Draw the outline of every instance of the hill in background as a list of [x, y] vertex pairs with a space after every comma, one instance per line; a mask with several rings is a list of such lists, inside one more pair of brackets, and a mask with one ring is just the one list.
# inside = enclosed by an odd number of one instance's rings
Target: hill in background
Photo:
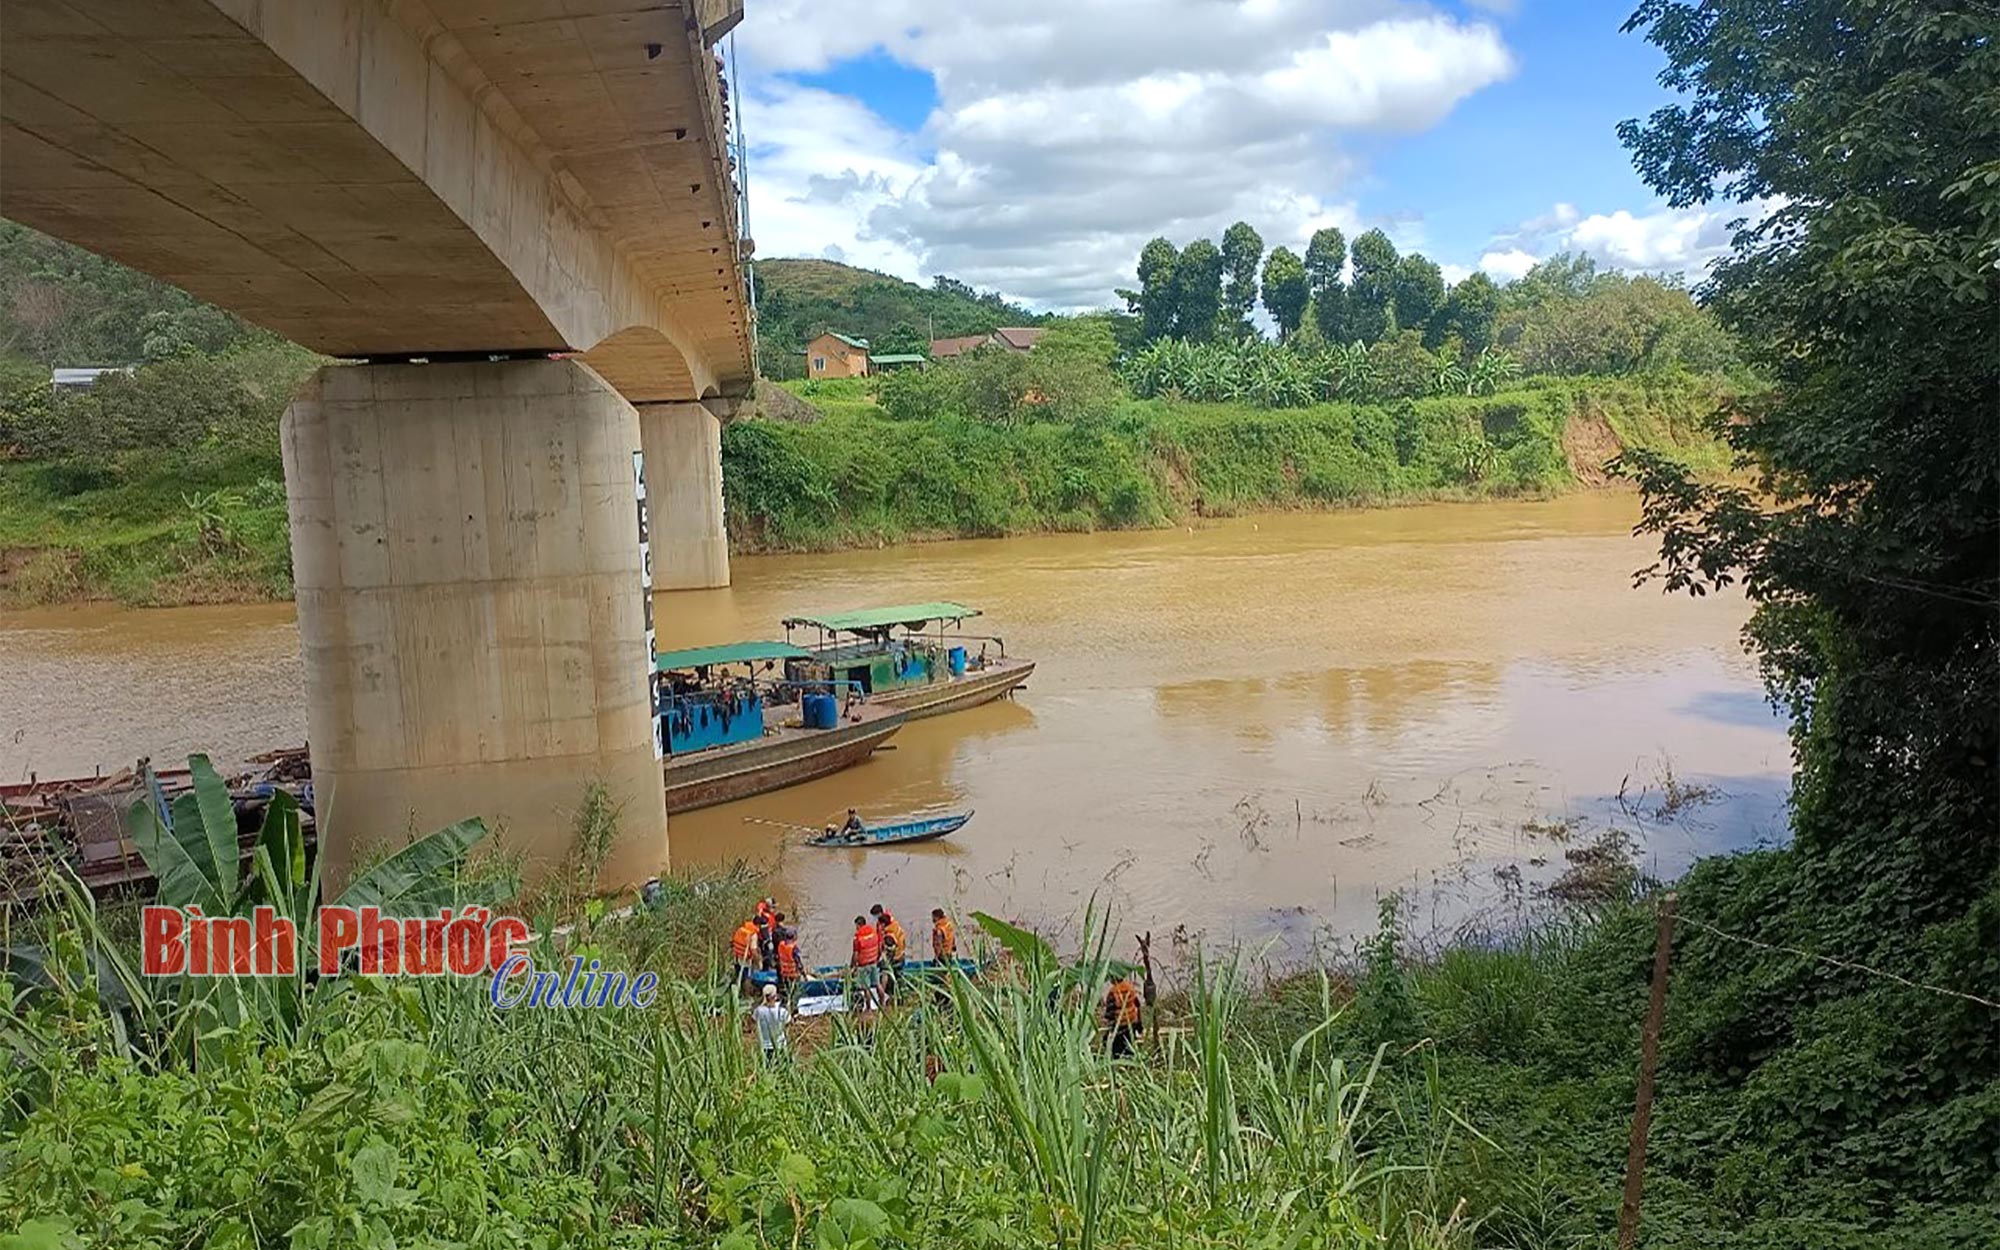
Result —
[[868, 339], [877, 352], [924, 350], [929, 339], [985, 333], [1003, 325], [1039, 325], [1050, 318], [1008, 301], [996, 292], [983, 292], [942, 274], [927, 287], [877, 272], [823, 259], [773, 259], [755, 261], [760, 365], [765, 376], [779, 379], [803, 376], [803, 349], [808, 339], [829, 330]]

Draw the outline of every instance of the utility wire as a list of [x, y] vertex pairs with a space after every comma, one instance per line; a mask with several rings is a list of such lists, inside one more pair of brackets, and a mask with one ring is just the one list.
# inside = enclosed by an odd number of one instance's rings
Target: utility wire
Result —
[[1729, 932], [1683, 914], [1680, 921], [1724, 939], [1767, 950], [1781, 952], [1824, 963], [1843, 969], [1886, 979], [1907, 987], [1967, 1001], [1995, 1010], [2000, 1010], [2000, 1001], [1961, 991], [1911, 980], [1891, 972], [1793, 947], [1771, 943]]

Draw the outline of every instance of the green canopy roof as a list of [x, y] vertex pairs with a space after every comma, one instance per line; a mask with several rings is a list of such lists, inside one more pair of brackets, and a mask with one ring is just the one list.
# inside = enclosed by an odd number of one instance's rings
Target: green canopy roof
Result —
[[856, 631], [887, 628], [896, 625], [915, 627], [932, 620], [961, 620], [982, 615], [978, 609], [951, 602], [931, 602], [818, 615], [804, 615], [785, 619], [782, 623], [788, 628], [807, 625], [831, 631]]
[[773, 641], [749, 641], [694, 648], [654, 654], [657, 671], [683, 670], [718, 664], [808, 657], [811, 653], [803, 648], [788, 643]]

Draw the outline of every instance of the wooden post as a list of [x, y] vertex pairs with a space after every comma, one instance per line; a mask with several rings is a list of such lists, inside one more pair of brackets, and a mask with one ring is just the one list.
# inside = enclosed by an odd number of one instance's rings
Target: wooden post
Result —
[[1658, 908], [1656, 945], [1649, 1004], [1642, 1032], [1642, 1055], [1628, 1149], [1628, 1159], [1619, 1221], [1618, 1250], [1635, 1250], [1638, 1228], [1645, 1161], [1652, 1113], [1655, 1071], [1664, 1012], [1677, 901], [1676, 892], [1666, 892]]

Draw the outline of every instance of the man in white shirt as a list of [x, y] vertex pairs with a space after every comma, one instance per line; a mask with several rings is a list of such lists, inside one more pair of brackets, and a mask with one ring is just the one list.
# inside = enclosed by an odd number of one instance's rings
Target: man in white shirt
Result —
[[791, 1014], [779, 1000], [777, 986], [765, 985], [762, 992], [762, 1000], [753, 1013], [760, 1046], [766, 1061], [774, 1060], [788, 1051], [787, 1025]]

